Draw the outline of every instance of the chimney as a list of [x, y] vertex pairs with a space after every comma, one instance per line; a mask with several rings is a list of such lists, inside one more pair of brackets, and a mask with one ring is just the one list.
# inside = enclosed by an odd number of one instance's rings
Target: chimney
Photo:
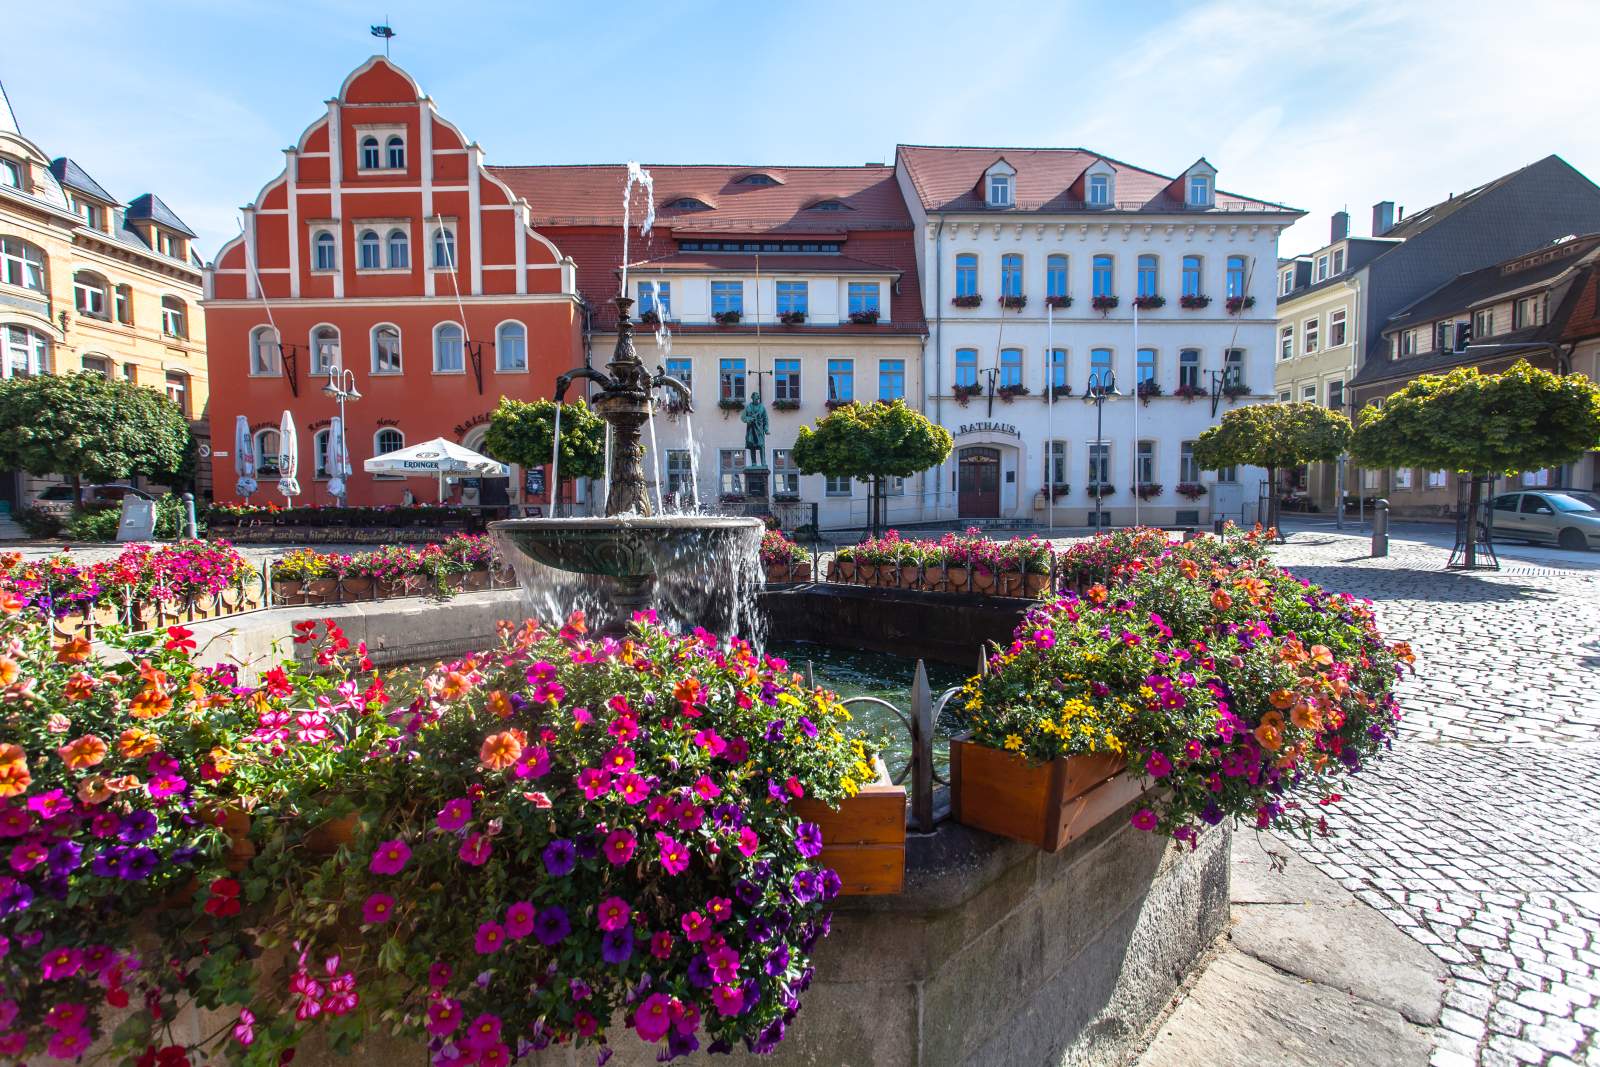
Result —
[[1395, 207], [1394, 202], [1385, 200], [1374, 205], [1372, 211], [1372, 237], [1380, 237], [1395, 225]]
[[1330, 243], [1335, 243], [1343, 240], [1349, 235], [1349, 214], [1345, 211], [1333, 213], [1331, 221]]

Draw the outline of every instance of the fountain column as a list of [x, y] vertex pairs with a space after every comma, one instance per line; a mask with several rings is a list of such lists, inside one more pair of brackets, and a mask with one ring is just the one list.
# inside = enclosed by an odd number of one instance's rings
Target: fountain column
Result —
[[642, 465], [643, 448], [641, 434], [650, 412], [650, 378], [636, 352], [633, 341], [633, 326], [629, 314], [633, 300], [620, 296], [616, 301], [618, 312], [618, 336], [612, 357], [607, 366], [614, 387], [602, 390], [593, 402], [596, 412], [612, 426], [613, 456], [610, 487], [605, 507], [606, 517], [622, 515], [649, 515], [653, 513]]

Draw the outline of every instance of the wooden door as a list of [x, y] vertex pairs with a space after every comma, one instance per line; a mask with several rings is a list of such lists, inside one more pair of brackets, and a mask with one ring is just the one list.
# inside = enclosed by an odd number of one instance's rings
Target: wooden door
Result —
[[960, 517], [998, 517], [1000, 501], [1000, 454], [998, 449], [977, 446], [960, 449], [958, 464], [958, 508]]

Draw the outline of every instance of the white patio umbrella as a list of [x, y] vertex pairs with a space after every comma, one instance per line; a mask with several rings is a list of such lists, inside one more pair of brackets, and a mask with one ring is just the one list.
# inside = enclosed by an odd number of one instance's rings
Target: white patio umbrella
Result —
[[327, 467], [330, 478], [328, 486], [329, 492], [343, 502], [347, 492], [346, 480], [353, 472], [350, 464], [348, 447], [343, 420], [337, 416], [332, 419], [330, 429], [327, 461]]
[[369, 473], [385, 473], [417, 476], [432, 473], [437, 474], [439, 501], [444, 500], [444, 479], [447, 474], [460, 474], [495, 477], [510, 477], [509, 466], [455, 443], [439, 437], [406, 448], [380, 455], [364, 461], [364, 470]]
[[297, 480], [298, 460], [298, 448], [296, 428], [290, 411], [285, 409], [280, 424], [279, 488], [285, 497], [291, 499], [302, 491]]
[[236, 417], [234, 448], [234, 464], [236, 476], [236, 491], [247, 499], [258, 489], [253, 439], [247, 418], [242, 414]]

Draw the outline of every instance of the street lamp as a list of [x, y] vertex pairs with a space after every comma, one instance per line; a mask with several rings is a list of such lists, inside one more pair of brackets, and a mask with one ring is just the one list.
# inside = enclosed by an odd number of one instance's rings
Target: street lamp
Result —
[[[1085, 403], [1092, 404], [1096, 407], [1096, 439], [1092, 448], [1106, 451], [1107, 445], [1103, 438], [1103, 408], [1105, 403], [1115, 400], [1122, 395], [1115, 388], [1114, 373], [1108, 369], [1091, 372], [1083, 399]], [[1103, 493], [1106, 482], [1102, 476], [1105, 472], [1101, 466], [1108, 451], [1092, 452], [1095, 469], [1095, 526], [1097, 533], [1103, 530]]]
[[[356, 386], [353, 371], [336, 367], [329, 367], [327, 381], [322, 388], [322, 392], [337, 402], [339, 408], [340, 440], [338, 444], [340, 465], [348, 465], [348, 426], [345, 414], [346, 401], [355, 401], [362, 398]], [[335, 479], [340, 490], [336, 493], [342, 507], [348, 504], [348, 486], [345, 480], [346, 471], [329, 471], [331, 479]], [[336, 483], [330, 481], [330, 489]]]

